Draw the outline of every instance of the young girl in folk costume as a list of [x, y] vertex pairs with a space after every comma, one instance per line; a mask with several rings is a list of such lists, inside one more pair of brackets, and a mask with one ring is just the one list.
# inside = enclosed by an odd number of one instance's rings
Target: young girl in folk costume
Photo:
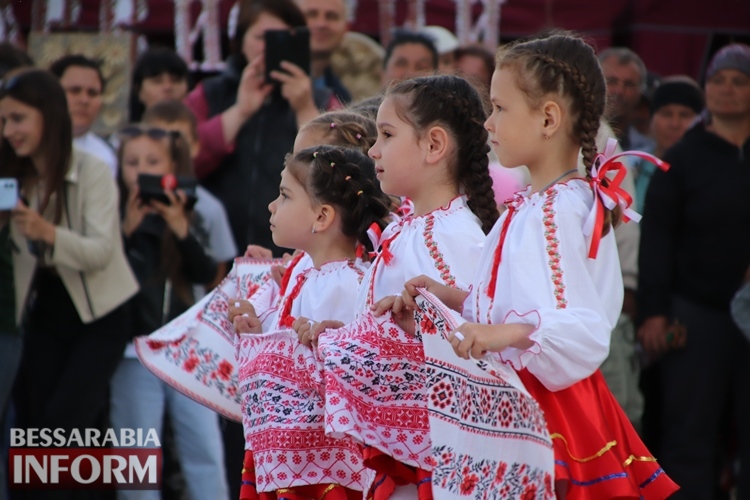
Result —
[[[598, 368], [607, 355], [611, 331], [621, 309], [623, 289], [613, 228], [623, 213], [638, 217], [628, 209], [630, 200], [619, 188], [624, 166], [597, 153], [594, 142], [605, 103], [605, 82], [592, 48], [579, 38], [557, 34], [500, 49], [491, 88], [493, 112], [485, 124], [502, 165], [508, 166], [528, 165], [532, 181], [528, 191], [507, 202], [508, 208], [488, 237], [471, 292], [467, 298], [422, 276], [408, 283], [403, 297], [407, 303], [418, 287], [426, 288], [473, 322], [459, 326], [449, 339], [459, 357], [483, 359], [491, 366], [512, 365], [544, 411], [555, 450], [556, 491], [559, 498], [590, 499], [619, 498], [666, 498], [677, 489], [647, 450], [606, 386]], [[584, 180], [576, 175], [576, 158], [582, 147], [587, 176]]]
[[[369, 476], [364, 466], [360, 448], [352, 439], [326, 437], [323, 418], [323, 401], [317, 390], [320, 382], [308, 368], [308, 362], [314, 363], [312, 350], [300, 342], [291, 327], [303, 317], [319, 319], [334, 317], [349, 321], [354, 319], [356, 291], [367, 268], [356, 257], [357, 244], [364, 245], [369, 252], [374, 250], [367, 233], [373, 228], [384, 229], [391, 201], [377, 186], [373, 162], [357, 150], [317, 145], [288, 159], [281, 174], [280, 195], [270, 204], [272, 237], [277, 246], [302, 250], [312, 263], [300, 273], [293, 262], [287, 272], [278, 305], [264, 312], [252, 310], [232, 318], [239, 334], [236, 344], [247, 449], [241, 499], [310, 498], [345, 499], [362, 498]], [[251, 300], [263, 304], [265, 291], [260, 289]]]
[[430, 482], [431, 450], [427, 412], [424, 355], [420, 340], [404, 332], [397, 324], [403, 322], [400, 311], [382, 315], [393, 303], [393, 295], [401, 291], [405, 281], [420, 273], [426, 273], [443, 283], [467, 290], [486, 234], [498, 216], [488, 170], [487, 135], [482, 125], [486, 115], [479, 95], [465, 80], [454, 76], [432, 76], [398, 83], [389, 90], [377, 114], [378, 140], [370, 151], [383, 189], [387, 194], [411, 198], [415, 213], [391, 224], [382, 234], [379, 254], [375, 259], [361, 287], [357, 301], [358, 319], [347, 327], [336, 321], [300, 325], [299, 332], [318, 341], [317, 354], [321, 357], [325, 379], [326, 431], [332, 435], [350, 435], [365, 445], [366, 464], [379, 473], [371, 492], [376, 497], [433, 498]]

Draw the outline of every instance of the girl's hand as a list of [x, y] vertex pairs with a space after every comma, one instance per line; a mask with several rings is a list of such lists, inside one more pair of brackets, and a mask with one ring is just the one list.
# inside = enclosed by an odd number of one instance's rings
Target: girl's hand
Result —
[[272, 250], [258, 245], [248, 245], [244, 254], [244, 257], [258, 259], [262, 259], [269, 260], [273, 258]]
[[521, 349], [527, 349], [533, 345], [533, 341], [528, 338], [534, 330], [534, 325], [517, 323], [496, 325], [491, 325], [472, 323], [464, 323], [450, 334], [448, 339], [457, 355], [466, 360], [470, 356], [475, 359], [480, 359], [488, 352], [499, 352], [509, 347], [515, 347]]
[[12, 218], [18, 229], [26, 239], [34, 241], [42, 241], [50, 245], [54, 245], [55, 237], [55, 225], [46, 220], [36, 211], [26, 206], [24, 202], [19, 200], [15, 210], [12, 212]]
[[378, 317], [382, 315], [389, 310], [392, 312], [392, 316], [398, 326], [411, 336], [415, 336], [415, 324], [413, 312], [414, 307], [407, 307], [401, 295], [393, 295], [382, 299], [370, 307], [373, 316]]
[[270, 271], [271, 277], [279, 286], [283, 282], [283, 277], [287, 270], [287, 268], [283, 266], [277, 265], [272, 266]]
[[185, 207], [187, 201], [187, 197], [182, 189], [175, 192], [171, 190], [164, 190], [165, 194], [171, 203], [167, 205], [155, 200], [150, 203], [152, 207], [166, 222], [168, 226], [178, 239], [183, 240], [188, 236], [189, 230], [189, 222]]
[[317, 348], [318, 336], [327, 329], [337, 329], [346, 326], [342, 322], [334, 320], [325, 320], [318, 323], [303, 317], [298, 317], [292, 325], [292, 329], [297, 332], [300, 343], [313, 349]]
[[488, 351], [499, 352], [509, 346], [503, 336], [492, 327], [496, 325], [488, 325], [473, 323], [465, 323], [451, 333], [448, 339], [457, 355], [462, 358], [468, 360], [470, 356], [474, 359], [481, 359]]
[[273, 85], [265, 83], [265, 74], [264, 55], [259, 55], [244, 68], [237, 91], [236, 104], [237, 108], [243, 121], [248, 119], [257, 112], [273, 89]]
[[425, 275], [421, 275], [410, 280], [405, 283], [402, 295], [403, 300], [407, 308], [414, 310], [417, 306], [414, 298], [418, 295], [417, 288], [423, 288], [434, 295], [449, 308], [461, 312], [463, 303], [468, 293], [462, 290], [445, 285]]
[[667, 336], [670, 326], [667, 316], [654, 316], [646, 319], [637, 331], [637, 337], [645, 351], [651, 359], [655, 359], [668, 350]]
[[230, 322], [233, 322], [236, 316], [241, 316], [245, 315], [257, 318], [257, 314], [255, 310], [253, 305], [249, 302], [245, 300], [233, 298], [228, 299], [228, 311], [227, 315]]
[[298, 66], [292, 63], [283, 60], [280, 65], [284, 71], [272, 71], [270, 76], [281, 83], [281, 94], [287, 100], [297, 116], [298, 127], [320, 114], [314, 103], [313, 96], [312, 82], [308, 75]]
[[236, 334], [257, 334], [262, 333], [262, 326], [260, 321], [257, 317], [246, 315], [235, 316], [233, 322], [234, 330]]
[[138, 187], [136, 184], [129, 192], [126, 206], [125, 215], [122, 224], [122, 231], [126, 237], [130, 237], [135, 230], [140, 226], [146, 214], [154, 212], [153, 210], [140, 199]]

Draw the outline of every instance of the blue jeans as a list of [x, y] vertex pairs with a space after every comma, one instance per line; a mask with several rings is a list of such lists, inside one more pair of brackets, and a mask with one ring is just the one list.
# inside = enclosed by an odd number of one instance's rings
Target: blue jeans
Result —
[[[165, 410], [168, 405], [180, 465], [186, 482], [189, 498], [196, 500], [205, 499], [226, 500], [229, 496], [224, 464], [222, 438], [217, 413], [188, 398], [163, 382], [143, 367], [138, 359], [124, 358], [120, 363], [111, 382], [111, 394], [110, 415], [112, 426], [118, 433], [120, 428], [143, 429], [145, 434], [152, 427], [162, 438], [162, 423]], [[117, 494], [119, 500], [159, 500], [160, 491], [121, 491]]]

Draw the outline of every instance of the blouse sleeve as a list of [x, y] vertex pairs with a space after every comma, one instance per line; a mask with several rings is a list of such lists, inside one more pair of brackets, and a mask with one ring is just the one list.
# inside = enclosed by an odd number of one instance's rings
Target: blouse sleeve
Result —
[[[593, 374], [608, 355], [611, 333], [622, 306], [623, 286], [614, 234], [612, 230], [602, 239], [596, 260], [588, 258], [589, 241], [583, 235], [582, 228], [585, 217], [583, 210], [572, 209], [546, 211], [533, 236], [539, 239], [538, 251], [512, 252], [516, 262], [508, 262], [514, 276], [511, 280], [513, 287], [504, 292], [511, 307], [502, 309], [503, 318], [492, 318], [497, 323], [531, 323], [535, 328], [530, 337], [534, 344], [527, 350], [509, 348], [498, 354], [501, 360], [511, 364], [517, 370], [527, 368], [551, 391], [562, 390]], [[508, 242], [529, 249], [528, 241]]]
[[224, 132], [220, 113], [210, 118], [203, 85], [199, 84], [185, 99], [184, 103], [193, 113], [196, 117], [200, 145], [200, 149], [194, 161], [194, 169], [196, 177], [203, 179], [217, 169], [223, 159], [234, 150], [234, 143], [227, 144], [224, 139]]

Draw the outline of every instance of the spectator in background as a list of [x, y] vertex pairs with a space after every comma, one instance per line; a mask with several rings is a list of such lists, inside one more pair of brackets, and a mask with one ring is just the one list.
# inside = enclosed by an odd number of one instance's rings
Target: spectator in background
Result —
[[229, 216], [235, 243], [243, 250], [251, 243], [273, 249], [278, 256], [283, 251], [273, 244], [268, 222], [268, 205], [278, 194], [278, 180], [285, 156], [292, 148], [298, 127], [320, 114], [320, 108], [335, 108], [341, 105], [329, 89], [313, 89], [310, 77], [295, 65], [285, 62], [282, 71], [271, 74], [277, 82], [277, 91], [273, 92], [274, 86], [265, 82], [263, 56], [265, 47], [264, 34], [266, 30], [298, 27], [307, 25], [304, 16], [293, 0], [259, 0], [241, 3], [233, 55], [228, 59], [225, 73], [202, 81], [184, 101], [197, 118], [201, 148], [194, 164], [196, 175], [203, 185], [223, 202]]
[[750, 187], [750, 45], [734, 44], [723, 48], [714, 55], [707, 69], [705, 89], [706, 119], [695, 124], [663, 157], [672, 167], [666, 172], [656, 170], [647, 191], [640, 250], [639, 313], [644, 320], [637, 334], [647, 353], [658, 360], [662, 394], [661, 448], [659, 458], [664, 469], [681, 487], [673, 499], [715, 499], [718, 482], [716, 470], [724, 414], [730, 403], [735, 413], [739, 438], [736, 443], [739, 462], [737, 499], [750, 498], [750, 352], [750, 345], [730, 317], [729, 303], [741, 284], [750, 263], [750, 204], [746, 201]]
[[310, 41], [311, 53], [311, 75], [314, 87], [320, 89], [330, 89], [342, 104], [349, 104], [352, 100], [351, 95], [331, 68], [331, 58], [333, 53], [341, 44], [349, 28], [349, 23], [352, 17], [348, 0], [296, 0], [304, 15], [311, 35]]
[[423, 34], [406, 31], [398, 31], [388, 45], [386, 49], [382, 79], [383, 88], [387, 88], [391, 83], [433, 73], [438, 70], [439, 55], [431, 38]]
[[[16, 319], [16, 310], [14, 284], [12, 250], [13, 244], [10, 238], [10, 226], [7, 222], [8, 213], [0, 212], [0, 433], [0, 492], [0, 500], [8, 500], [8, 495], [6, 474], [8, 470], [6, 460], [7, 437], [6, 428], [11, 427], [11, 423], [8, 410], [11, 392], [21, 358], [22, 340], [20, 329]], [[22, 50], [7, 42], [2, 42], [0, 46], [0, 78], [14, 69], [25, 66], [33, 66], [33, 60]]]
[[174, 50], [164, 47], [155, 47], [147, 50], [139, 56], [134, 67], [133, 71], [129, 101], [130, 113], [130, 122], [136, 123], [141, 121], [144, 112], [147, 108], [160, 101], [176, 99], [182, 99], [187, 95], [189, 71], [186, 63]]
[[23, 50], [8, 42], [0, 42], [0, 78], [3, 78], [5, 74], [14, 69], [27, 66], [33, 66], [34, 62], [30, 56]]
[[607, 100], [609, 108], [609, 121], [616, 133], [621, 147], [625, 150], [649, 150], [653, 148], [653, 142], [650, 138], [639, 133], [632, 125], [635, 111], [647, 86], [647, 73], [645, 65], [640, 57], [634, 52], [627, 48], [621, 47], [613, 47], [601, 51], [598, 56], [607, 84]]
[[473, 84], [482, 90], [483, 93], [487, 93], [490, 86], [491, 80], [495, 65], [495, 58], [493, 53], [481, 46], [474, 45], [474, 46], [461, 47], [456, 50], [455, 54], [456, 62], [455, 62], [457, 74], [466, 78]]
[[[653, 96], [652, 103], [651, 134], [654, 140], [654, 150], [649, 152], [662, 159], [666, 151], [679, 141], [702, 110], [704, 105], [703, 91], [695, 81], [686, 76], [675, 76], [664, 79], [656, 89]], [[647, 189], [651, 178], [656, 168], [652, 163], [639, 159], [634, 162], [632, 169], [635, 175], [637, 211], [643, 214]]]
[[451, 31], [441, 26], [425, 26], [418, 31], [426, 35], [431, 38], [439, 56], [438, 67], [438, 72], [442, 74], [454, 74], [456, 69], [456, 61], [455, 52], [459, 45], [457, 38]]
[[[45, 70], [29, 69], [7, 75], [0, 93], [0, 118], [3, 124], [3, 137], [0, 149], [0, 176], [17, 178], [25, 201], [20, 202], [10, 217], [10, 235], [15, 283], [16, 322], [23, 320], [23, 355], [15, 391], [18, 427], [76, 429], [97, 428], [104, 416], [109, 382], [127, 341], [130, 327], [125, 302], [138, 291], [138, 286], [125, 257], [121, 243], [116, 188], [109, 169], [101, 160], [73, 148], [73, 137], [65, 93], [57, 79]], [[31, 491], [27, 497], [17, 490], [18, 498], [39, 498]]]
[[105, 80], [99, 63], [82, 55], [75, 54], [62, 57], [53, 63], [49, 69], [59, 80], [66, 94], [70, 116], [73, 125], [74, 145], [77, 148], [98, 158], [106, 163], [115, 177], [117, 169], [117, 161], [115, 153], [110, 145], [91, 130], [100, 113], [103, 101], [102, 97], [105, 86]]
[[[215, 288], [227, 274], [228, 267], [237, 255], [238, 251], [234, 242], [226, 211], [220, 201], [200, 185], [196, 187], [197, 200], [195, 207], [195, 216], [201, 218], [203, 222], [195, 226], [204, 230], [206, 234], [201, 236], [207, 243], [207, 247], [209, 252], [218, 265], [218, 271], [215, 280], [206, 286], [207, 291]], [[197, 122], [193, 114], [182, 102], [173, 100], [159, 102], [148, 108], [144, 114], [143, 123], [159, 128], [181, 133], [189, 145], [191, 158], [195, 158], [200, 150], [200, 144], [198, 140]], [[202, 297], [202, 293], [195, 296]]]

